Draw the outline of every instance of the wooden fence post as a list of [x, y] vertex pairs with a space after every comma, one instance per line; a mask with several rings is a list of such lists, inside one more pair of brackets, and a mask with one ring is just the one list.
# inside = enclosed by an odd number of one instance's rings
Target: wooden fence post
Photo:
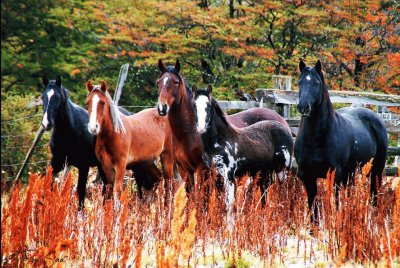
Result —
[[[289, 91], [291, 91], [291, 80], [292, 80], [291, 76], [276, 75], [272, 75], [274, 89], [284, 90]], [[286, 119], [290, 119], [290, 104], [279, 104], [275, 106], [278, 108], [278, 113]]]

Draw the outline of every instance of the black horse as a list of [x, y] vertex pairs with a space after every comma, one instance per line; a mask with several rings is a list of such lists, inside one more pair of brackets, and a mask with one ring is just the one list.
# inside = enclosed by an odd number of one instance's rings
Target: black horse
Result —
[[[89, 119], [87, 110], [72, 102], [69, 97], [68, 91], [62, 85], [61, 77], [57, 76], [56, 80], [49, 81], [45, 75], [42, 80], [44, 87], [42, 94], [43, 106], [43, 115], [42, 124], [45, 130], [49, 130], [53, 128], [50, 144], [50, 148], [52, 153], [51, 165], [53, 169], [53, 176], [60, 172], [64, 166], [73, 166], [77, 167], [79, 171], [78, 188], [79, 204], [81, 209], [83, 207], [86, 190], [86, 186], [89, 167], [97, 167], [100, 175], [104, 182], [105, 177], [101, 166], [96, 157], [94, 148], [95, 142], [95, 137], [89, 133], [87, 127]], [[158, 181], [161, 174], [153, 163], [143, 163], [136, 166], [132, 169], [138, 184], [148, 189], [152, 188], [154, 183]], [[131, 113], [121, 108], [120, 111], [127, 115]]]
[[[293, 143], [290, 128], [276, 120], [264, 120], [243, 128], [236, 127], [227, 121], [227, 116], [223, 111], [216, 100], [211, 96], [212, 88], [210, 84], [206, 90], [198, 90], [196, 86], [192, 87], [193, 95], [193, 102], [195, 113], [196, 127], [201, 136], [204, 149], [202, 156], [204, 162], [209, 168], [214, 164], [218, 174], [224, 178], [224, 185], [226, 193], [226, 204], [230, 212], [230, 207], [233, 203], [234, 191], [234, 182], [235, 176], [242, 176], [248, 173], [255, 177], [260, 171], [260, 187], [263, 192], [269, 184], [273, 172], [275, 171], [281, 181], [284, 177], [284, 171], [289, 169], [291, 164], [293, 149]], [[276, 112], [269, 110], [272, 114]]]
[[[358, 165], [362, 166], [373, 157], [371, 172], [371, 195], [375, 198], [377, 187], [381, 185], [382, 175], [384, 169], [388, 142], [387, 131], [381, 119], [371, 110], [364, 108], [343, 108], [335, 111], [332, 106], [324, 79], [321, 62], [318, 60], [314, 68], [308, 67], [302, 60], [299, 64], [300, 73], [299, 86], [299, 99], [298, 110], [302, 116], [300, 127], [295, 144], [295, 156], [298, 166], [298, 176], [304, 183], [308, 197], [308, 205], [311, 210], [317, 191], [317, 178], [325, 178], [328, 170], [336, 169], [335, 180], [336, 187], [341, 184], [346, 185], [349, 178], [354, 172]], [[317, 205], [314, 209], [314, 218], [317, 213]]]

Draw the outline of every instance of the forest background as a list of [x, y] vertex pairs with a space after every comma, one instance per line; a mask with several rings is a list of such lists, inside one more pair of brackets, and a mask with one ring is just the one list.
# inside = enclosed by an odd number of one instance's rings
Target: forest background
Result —
[[[273, 0], [267, 1], [236, 0], [124, 1], [120, 0], [100, 1], [64, 0], [18, 1], [5, 0], [1, 2], [1, 167], [3, 178], [14, 177], [40, 125], [42, 110], [40, 105], [33, 105], [42, 92], [41, 76], [45, 74], [51, 79], [60, 74], [64, 85], [69, 91], [73, 101], [83, 106], [86, 98], [85, 82], [90, 79], [97, 83], [104, 79], [111, 88], [115, 88], [121, 64], [129, 63], [130, 67], [120, 104], [127, 106], [140, 106], [129, 110], [138, 111], [143, 106], [154, 106], [157, 99], [156, 79], [159, 73], [156, 64], [159, 59], [172, 64], [178, 59], [182, 62], [182, 72], [190, 86], [195, 83], [201, 87], [212, 83], [216, 99], [234, 99], [233, 88], [236, 83], [244, 92], [253, 93], [256, 88], [271, 88], [271, 74], [292, 75], [296, 90], [297, 64], [301, 57], [311, 65], [318, 59], [322, 60], [328, 86], [333, 90], [373, 91], [383, 93], [400, 94], [400, 4], [397, 0], [381, 1], [344, 0], [306, 1]], [[33, 168], [40, 169], [45, 167], [49, 158], [47, 147], [49, 136], [48, 132], [42, 140], [32, 160]]]

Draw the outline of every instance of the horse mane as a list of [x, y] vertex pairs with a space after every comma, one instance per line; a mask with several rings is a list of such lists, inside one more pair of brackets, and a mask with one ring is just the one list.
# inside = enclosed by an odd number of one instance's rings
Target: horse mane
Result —
[[328, 107], [330, 111], [330, 113], [332, 113], [334, 112], [332, 104], [330, 100], [328, 89], [328, 88], [325, 81], [323, 73], [321, 71], [321, 74], [318, 74], [315, 69], [313, 69], [316, 74], [321, 80], [323, 92], [323, 98], [325, 102], [326, 102]]
[[95, 90], [99, 92], [105, 96], [109, 104], [110, 108], [110, 114], [114, 130], [116, 133], [120, 133], [125, 134], [126, 130], [122, 120], [121, 114], [118, 108], [113, 101], [111, 96], [108, 91], [105, 92], [101, 90], [99, 85], [95, 86], [94, 85], [93, 91]]
[[231, 126], [230, 125], [227, 120], [225, 112], [222, 109], [216, 100], [212, 97], [211, 96], [211, 100], [212, 106], [217, 115], [221, 118], [222, 122], [227, 126]]

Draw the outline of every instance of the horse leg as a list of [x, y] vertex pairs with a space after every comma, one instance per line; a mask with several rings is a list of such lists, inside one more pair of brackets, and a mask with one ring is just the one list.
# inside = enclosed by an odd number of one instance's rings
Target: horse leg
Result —
[[382, 180], [382, 175], [384, 170], [385, 162], [385, 156], [381, 159], [378, 158], [380, 157], [376, 157], [373, 161], [371, 171], [371, 178], [370, 193], [374, 207], [375, 206], [377, 205], [377, 193], [380, 188], [381, 188]]
[[126, 169], [124, 167], [127, 165], [120, 165], [115, 168], [115, 174], [113, 187], [114, 203], [114, 207], [119, 207], [120, 202], [119, 201], [121, 196], [123, 185], [124, 174]]
[[84, 167], [80, 167], [79, 169], [78, 188], [79, 206], [79, 210], [82, 210], [84, 207], [84, 202], [86, 191], [86, 186], [89, 168], [90, 167], [86, 166]]
[[261, 201], [262, 207], [264, 207], [266, 203], [267, 193], [268, 188], [270, 184], [272, 177], [272, 172], [260, 172], [258, 176], [259, 177], [259, 181], [258, 181], [261, 193]]
[[[174, 160], [172, 156], [169, 152], [164, 152], [166, 153], [162, 153], [160, 157], [162, 166], [164, 181], [164, 186], [166, 197], [166, 201], [168, 201], [170, 197], [169, 193], [171, 188], [172, 179], [174, 175]], [[171, 195], [173, 195], [174, 191], [173, 186]]]
[[227, 211], [227, 226], [229, 231], [232, 232], [233, 230], [235, 220], [234, 217], [233, 210], [234, 198], [235, 190], [235, 186], [234, 182], [228, 179], [225, 179], [224, 185], [225, 189], [225, 200]]
[[63, 161], [58, 160], [58, 159], [53, 157], [51, 160], [50, 164], [53, 169], [52, 172], [53, 179], [63, 168]]
[[311, 212], [314, 205], [314, 209], [313, 214], [311, 217], [311, 222], [313, 223], [317, 221], [318, 217], [318, 206], [315, 201], [315, 203], [314, 203], [317, 192], [317, 180], [314, 178], [310, 178], [306, 179], [302, 179], [304, 185], [306, 190], [308, 199], [308, 203], [309, 211]]
[[55, 180], [56, 175], [63, 169], [63, 161], [62, 161], [57, 158], [52, 157], [50, 164], [52, 168], [52, 178], [51, 184], [50, 186], [52, 190], [53, 188], [53, 184]]

